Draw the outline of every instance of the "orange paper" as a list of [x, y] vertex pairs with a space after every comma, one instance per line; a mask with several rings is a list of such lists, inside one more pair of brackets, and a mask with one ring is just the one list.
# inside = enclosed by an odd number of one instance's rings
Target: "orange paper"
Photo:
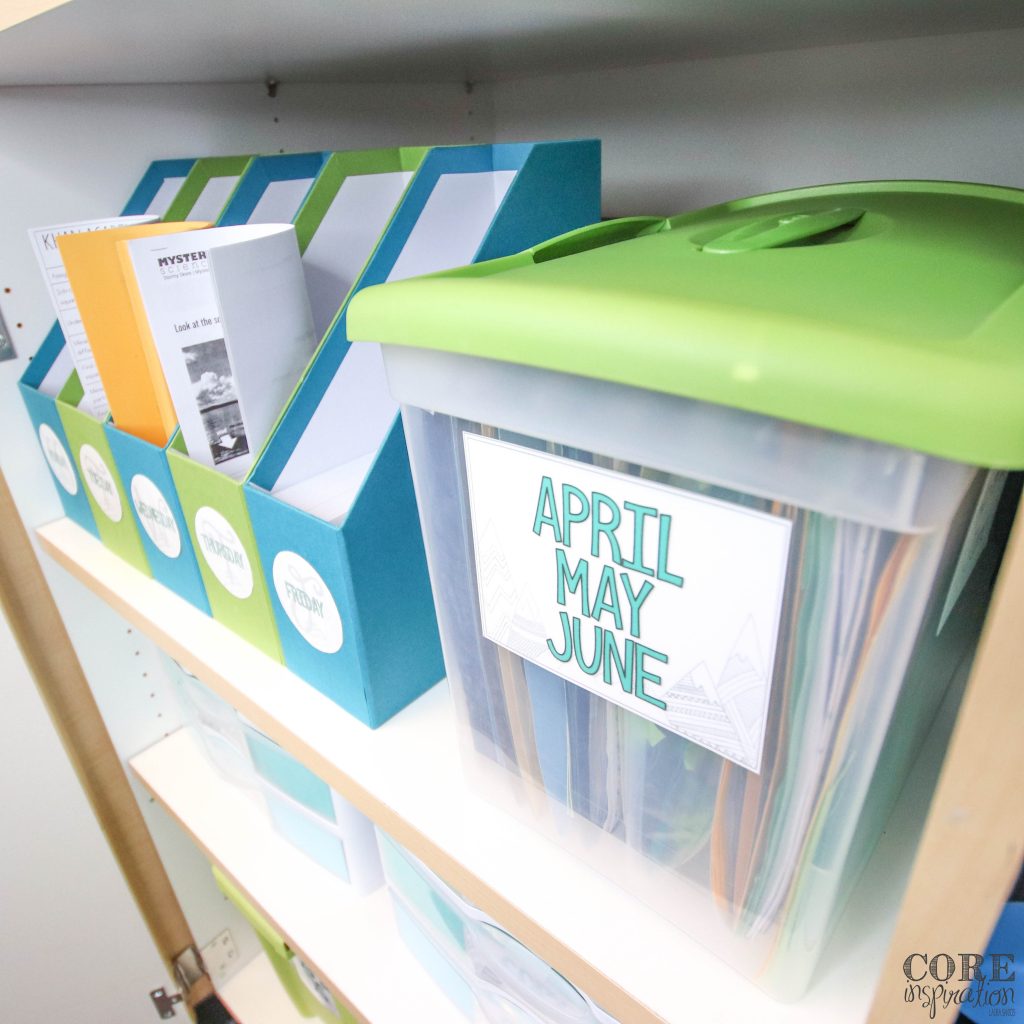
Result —
[[171, 222], [138, 225], [62, 236], [57, 239], [67, 276], [109, 404], [114, 423], [121, 429], [161, 447], [168, 442], [178, 422], [145, 316], [137, 308], [137, 289], [131, 269], [122, 264], [118, 242], [146, 236], [174, 233], [210, 227], [208, 222]]

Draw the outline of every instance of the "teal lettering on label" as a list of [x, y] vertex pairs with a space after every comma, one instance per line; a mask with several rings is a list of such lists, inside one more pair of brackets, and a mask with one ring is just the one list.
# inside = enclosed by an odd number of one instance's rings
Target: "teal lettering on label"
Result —
[[660, 515], [659, 520], [659, 535], [657, 579], [681, 588], [684, 584], [683, 577], [670, 573], [667, 567], [671, 521], [671, 515]]
[[213, 538], [206, 534], [200, 534], [200, 537], [207, 551], [216, 556], [241, 568], [243, 567], [243, 561], [241, 553], [225, 545], [217, 539]]
[[550, 476], [543, 476], [541, 483], [533, 528], [533, 532], [539, 536], [543, 525], [548, 525], [552, 529], [554, 537], [556, 543], [562, 543], [562, 533], [555, 506], [555, 501], [553, 485]]
[[[616, 502], [611, 498], [599, 492], [593, 492], [592, 503], [594, 519], [591, 548], [591, 555], [596, 558], [600, 557], [601, 540], [602, 536], [607, 540], [609, 548], [609, 558], [616, 564], [621, 564], [621, 553], [619, 543], [615, 533], [622, 520], [621, 512]], [[607, 521], [601, 519], [601, 509], [606, 509], [610, 511], [611, 515]]]
[[633, 514], [634, 535], [632, 557], [622, 563], [623, 567], [637, 571], [649, 576], [655, 576], [655, 570], [643, 564], [644, 544], [644, 525], [647, 518], [657, 516], [658, 510], [648, 506], [641, 505], [628, 501], [623, 501], [623, 507]]
[[630, 610], [630, 635], [639, 639], [640, 633], [640, 610], [644, 602], [654, 590], [654, 585], [648, 580], [644, 580], [639, 592], [633, 592], [632, 581], [628, 573], [622, 572], [620, 576], [625, 594]]
[[566, 605], [566, 586], [569, 591], [574, 593], [579, 590], [582, 613], [589, 617], [591, 613], [589, 602], [589, 563], [584, 559], [580, 559], [575, 569], [570, 572], [566, 554], [564, 548], [557, 548], [555, 553], [556, 559], [557, 583], [557, 601], [559, 605]]
[[551, 639], [547, 639], [546, 643], [549, 651], [559, 662], [566, 663], [571, 660], [573, 653], [572, 630], [568, 614], [563, 611], [559, 613], [563, 634], [563, 641], [564, 647], [562, 651], [557, 651]]
[[597, 586], [596, 596], [592, 608], [591, 614], [594, 619], [599, 619], [604, 612], [609, 612], [612, 616], [616, 629], [622, 629], [622, 617], [619, 604], [617, 579], [614, 567], [606, 564], [602, 569]]
[[293, 603], [312, 612], [321, 618], [324, 618], [323, 607], [323, 602], [312, 597], [303, 590], [294, 586], [289, 582], [285, 582], [285, 588], [286, 592]]
[[149, 520], [165, 528], [170, 528], [174, 526], [174, 520], [158, 509], [140, 500], [136, 505], [138, 511], [141, 517]]
[[[590, 516], [591, 504], [585, 493], [579, 488], [571, 484], [562, 484], [563, 531], [563, 543], [567, 546], [571, 546], [571, 529], [573, 524], [581, 524], [586, 522]], [[574, 511], [571, 498], [576, 498], [578, 506]]]
[[86, 471], [93, 486], [99, 489], [108, 495], [112, 495], [114, 490], [110, 482], [90, 467], [86, 467]]
[[[599, 676], [605, 684], [665, 711], [667, 705], [654, 694], [663, 681], [654, 664], [667, 665], [669, 656], [641, 642], [641, 612], [659, 583], [682, 589], [685, 578], [669, 569], [672, 517], [651, 506], [627, 500], [620, 502], [600, 490], [587, 491], [569, 482], [555, 483], [547, 474], [541, 478], [531, 531], [542, 537], [547, 526], [555, 545], [556, 601], [564, 610], [573, 595], [578, 601], [577, 614], [559, 609], [561, 637], [545, 641], [550, 655], [561, 664], [574, 664], [586, 676]], [[570, 555], [574, 530], [589, 529], [589, 554], [596, 564], [592, 567], [586, 558]], [[649, 578], [637, 580], [636, 573]]]
[[644, 658], [649, 657], [667, 665], [668, 661], [667, 655], [647, 647], [641, 644], [637, 644], [636, 696], [663, 710], [667, 709], [665, 702], [647, 693], [645, 689], [645, 683], [649, 682], [659, 686], [663, 683], [661, 677], [648, 670], [644, 663]]

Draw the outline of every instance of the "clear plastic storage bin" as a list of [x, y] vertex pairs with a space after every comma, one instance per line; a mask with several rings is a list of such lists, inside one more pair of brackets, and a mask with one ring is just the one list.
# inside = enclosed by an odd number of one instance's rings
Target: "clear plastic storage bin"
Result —
[[383, 344], [391, 389], [402, 404], [444, 650], [471, 777], [778, 996], [801, 994], [856, 875], [871, 852], [947, 688], [975, 644], [1019, 485], [998, 471], [1023, 467], [1024, 192], [942, 183], [886, 182], [801, 190], [732, 203], [667, 221], [634, 219], [594, 226], [506, 260], [363, 291], [349, 310], [350, 337]]
[[195, 676], [171, 658], [167, 657], [168, 670], [174, 682], [185, 712], [186, 720], [200, 740], [207, 757], [225, 778], [237, 785], [251, 787], [256, 785], [256, 778], [245, 738], [245, 727], [236, 709], [214, 693]]
[[466, 1020], [496, 1024], [615, 1024], [614, 1020], [546, 963], [502, 929], [488, 916], [466, 901], [411, 854], [378, 830], [380, 850], [398, 929], [409, 948]]

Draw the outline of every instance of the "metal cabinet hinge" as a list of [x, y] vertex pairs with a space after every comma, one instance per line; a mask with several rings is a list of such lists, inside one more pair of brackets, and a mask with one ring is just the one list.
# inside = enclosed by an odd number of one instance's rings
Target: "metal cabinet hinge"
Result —
[[175, 978], [182, 992], [169, 993], [164, 986], [151, 991], [149, 995], [161, 1019], [170, 1019], [176, 1016], [175, 1006], [187, 998], [193, 986], [201, 979], [207, 976], [201, 956], [195, 946], [189, 946], [172, 961]]
[[194, 945], [188, 947], [176, 956], [173, 961], [174, 974], [179, 986], [187, 998], [194, 984], [208, 975], [200, 953]]
[[169, 994], [163, 986], [150, 992], [149, 995], [160, 1018], [166, 1020], [176, 1016], [174, 1006], [184, 1000], [180, 993], [173, 993]]

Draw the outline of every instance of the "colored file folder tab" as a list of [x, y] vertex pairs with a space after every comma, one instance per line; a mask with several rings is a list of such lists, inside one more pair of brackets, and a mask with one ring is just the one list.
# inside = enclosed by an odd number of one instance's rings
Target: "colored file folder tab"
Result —
[[1024, 322], [1024, 191], [963, 184], [882, 182], [805, 189], [734, 202], [672, 219], [635, 218], [593, 226], [505, 259], [362, 291], [347, 312], [351, 337], [383, 345], [390, 386], [403, 411], [433, 585], [470, 776], [781, 998], [797, 997], [811, 981], [819, 954], [944, 697], [973, 652], [1021, 483], [999, 470], [1024, 468], [1024, 359], [1017, 344]]
[[[118, 471], [131, 498], [131, 507], [140, 528], [140, 537], [154, 578], [209, 614], [209, 604], [190, 536], [167, 462], [165, 449], [122, 430], [117, 423], [106, 423], [106, 435]], [[325, 153], [257, 157], [247, 161], [246, 168], [219, 218], [219, 223], [244, 224], [292, 220], [310, 189], [311, 177], [324, 162]], [[184, 259], [167, 267], [167, 287], [195, 282], [194, 272], [208, 264]], [[220, 313], [208, 309], [204, 314], [191, 307], [187, 330], [181, 333], [197, 343], [196, 330], [209, 330], [218, 325], [200, 323], [203, 318], [213, 321]], [[223, 170], [223, 161], [199, 161], [201, 175], [193, 178], [193, 194], [199, 198], [201, 182], [214, 179], [213, 170]], [[137, 315], [149, 332], [149, 320], [136, 289]], [[187, 385], [187, 408], [195, 410], [192, 388]], [[169, 253], [155, 253], [156, 269], [164, 272], [158, 261], [168, 258]], [[171, 325], [185, 323], [184, 312], [171, 318]], [[175, 256], [192, 256], [193, 246], [183, 242], [187, 251]], [[241, 454], [245, 447], [236, 444], [231, 449]], [[122, 260], [131, 260], [121, 245]], [[207, 340], [216, 342], [216, 334], [207, 334]], [[130, 277], [137, 282], [134, 269], [130, 268]], [[229, 403], [221, 403], [221, 413]]]
[[[368, 346], [350, 347], [343, 307], [256, 465], [244, 492], [269, 589], [269, 604], [280, 635], [285, 661], [296, 673], [372, 727], [381, 724], [444, 675], [402, 425], [387, 388], [379, 352]], [[529, 238], [536, 241], [599, 215], [600, 147], [596, 141], [435, 148], [422, 155], [392, 215], [384, 214], [380, 240], [353, 286], [351, 295], [366, 285], [509, 253]], [[357, 197], [370, 191], [360, 176], [345, 179], [334, 203], [344, 202], [351, 181]], [[400, 183], [400, 177], [379, 191], [379, 210], [383, 215], [388, 188]], [[408, 174], [407, 163], [394, 166], [391, 175]]]
[[[33, 359], [29, 363], [19, 382], [19, 389], [39, 438], [44, 455], [54, 477], [65, 515], [98, 537], [98, 529], [56, 406], [56, 397], [68, 381], [75, 367], [60, 322], [55, 322]], [[122, 216], [162, 216], [194, 164], [194, 159], [154, 161], [147, 169], [122, 212]]]

